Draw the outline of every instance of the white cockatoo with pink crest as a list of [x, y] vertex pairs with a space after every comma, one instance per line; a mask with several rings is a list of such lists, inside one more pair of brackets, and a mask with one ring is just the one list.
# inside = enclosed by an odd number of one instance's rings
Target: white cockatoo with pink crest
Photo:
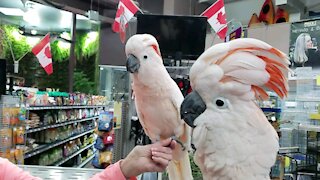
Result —
[[265, 88], [275, 91], [282, 98], [287, 95], [288, 91], [287, 77], [289, 62], [287, 56], [282, 52], [266, 43], [256, 39], [246, 38], [245, 38], [215, 45], [206, 50], [196, 61], [192, 66], [190, 70], [190, 79], [193, 92], [188, 95], [184, 100], [181, 107], [181, 116], [188, 125], [192, 127], [191, 141], [195, 150], [194, 160], [199, 167], [205, 180], [265, 180], [269, 179], [270, 168], [274, 165], [279, 147], [278, 136], [275, 130], [268, 121], [264, 114], [255, 101], [256, 98], [260, 99], [264, 99], [268, 98]]
[[191, 128], [181, 119], [180, 112], [180, 107], [184, 98], [180, 90], [175, 82], [170, 76], [165, 67], [162, 60], [159, 46], [157, 41], [152, 35], [146, 34], [138, 34], [129, 38], [126, 44], [125, 50], [128, 59], [126, 64], [127, 70], [131, 73], [133, 94], [134, 94], [137, 113], [142, 126], [145, 132], [153, 142], [173, 137], [182, 145], [176, 147], [173, 152], [173, 159], [169, 164], [167, 169], [170, 180], [188, 180], [193, 179], [191, 169], [189, 157], [188, 148], [190, 145], [190, 134]]

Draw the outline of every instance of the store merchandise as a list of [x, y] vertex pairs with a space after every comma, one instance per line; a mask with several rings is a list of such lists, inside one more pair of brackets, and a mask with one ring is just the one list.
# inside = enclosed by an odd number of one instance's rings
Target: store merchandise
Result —
[[23, 155], [23, 151], [25, 143], [25, 124], [26, 114], [22, 100], [21, 102], [22, 97], [18, 96], [7, 96], [5, 95], [0, 97], [0, 112], [3, 114], [0, 114], [0, 157], [8, 158], [12, 162], [18, 164], [23, 164], [24, 162]]
[[260, 21], [265, 23], [268, 24], [273, 24], [274, 22], [275, 13], [273, 4], [272, 0], [265, 0], [265, 1], [262, 7], [260, 12], [259, 19]]
[[26, 126], [30, 128], [32, 128], [39, 127], [40, 125], [40, 117], [35, 113], [31, 113], [33, 112], [29, 113], [29, 117], [26, 121]]
[[92, 151], [91, 148], [93, 145], [93, 136], [91, 133], [92, 138], [85, 138], [84, 136], [68, 142], [49, 150], [44, 152], [39, 155], [37, 155], [26, 160], [28, 164], [39, 165], [47, 166], [48, 165], [61, 165], [67, 162], [68, 158], [72, 156], [76, 157], [76, 155], [81, 154], [81, 153], [86, 151], [87, 152]]
[[75, 124], [72, 124], [65, 126], [54, 128], [47, 129], [42, 131], [38, 131], [27, 135], [28, 140], [32, 140], [34, 141], [29, 141], [28, 146], [28, 151], [32, 151], [32, 146], [33, 148], [35, 143], [40, 144], [46, 144], [53, 143], [55, 142], [64, 140], [77, 135], [88, 131], [94, 129], [94, 125], [93, 121], [86, 121]]
[[87, 118], [95, 117], [99, 115], [99, 110], [96, 108], [85, 108], [81, 109], [74, 109], [58, 110], [54, 109], [46, 111], [34, 111], [29, 113], [29, 119], [25, 121], [28, 128], [29, 129], [49, 125], [72, 121], [79, 120]]
[[93, 158], [92, 165], [97, 168], [105, 168], [111, 164], [112, 162], [113, 142], [114, 144], [115, 135], [113, 130], [114, 124], [114, 113], [111, 111], [101, 111], [100, 114], [98, 121], [98, 126], [95, 131], [98, 136], [96, 139], [94, 146], [98, 151], [95, 154]]
[[[107, 97], [88, 95], [81, 93], [43, 92], [22, 92], [21, 95], [28, 95], [20, 99], [19, 96], [16, 101], [12, 101], [13, 96], [7, 96], [8, 100], [2, 98], [1, 109], [2, 114], [0, 117], [0, 139], [1, 143], [0, 150], [0, 156], [8, 158], [11, 162], [21, 164], [45, 165], [68, 166], [77, 166], [81, 167], [86, 164], [74, 164], [78, 158], [81, 163], [85, 158], [88, 162], [93, 156], [93, 147], [95, 140], [93, 132], [96, 126], [95, 121], [99, 116], [100, 111], [105, 108]], [[71, 103], [70, 98], [73, 100]]]
[[107, 101], [107, 99], [105, 96], [101, 96], [89, 95], [82, 93], [75, 93], [55, 92], [47, 92], [40, 91], [36, 92], [28, 92], [27, 103], [30, 106], [68, 106], [66, 105], [75, 106], [85, 106], [83, 105], [97, 106], [106, 105]]
[[114, 121], [113, 122], [114, 115], [113, 117], [113, 112], [103, 111], [104, 112], [100, 112], [98, 124], [98, 130], [100, 131], [107, 132], [111, 130], [112, 130]]
[[25, 141], [25, 131], [24, 127], [17, 127], [19, 128], [15, 128], [13, 129], [14, 139], [14, 143], [18, 145], [24, 145]]
[[3, 108], [3, 122], [2, 120], [3, 125], [14, 125], [12, 126], [19, 124], [19, 119], [20, 107], [7, 107]]
[[8, 148], [12, 147], [13, 141], [13, 135], [12, 131], [13, 132], [12, 128], [2, 128], [1, 130], [0, 128], [1, 142], [1, 147], [4, 148]]

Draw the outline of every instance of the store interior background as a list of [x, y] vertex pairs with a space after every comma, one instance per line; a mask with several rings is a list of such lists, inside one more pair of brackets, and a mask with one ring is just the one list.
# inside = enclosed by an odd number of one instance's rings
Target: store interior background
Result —
[[[118, 0], [35, 0], [31, 1], [19, 0], [0, 0], [0, 8], [17, 8], [23, 10], [24, 15], [6, 15], [0, 12], [0, 26], [7, 25], [12, 25], [18, 28], [24, 28], [27, 35], [39, 39], [48, 32], [57, 37], [56, 46], [60, 45], [66, 47], [65, 51], [58, 52], [60, 59], [54, 59], [54, 74], [50, 77], [45, 75], [32, 53], [28, 53], [20, 62], [19, 76], [24, 77], [29, 87], [34, 86], [42, 89], [49, 88], [56, 88], [66, 92], [70, 90], [107, 96], [109, 100], [122, 102], [121, 128], [115, 129], [115, 143], [113, 153], [113, 162], [125, 157], [136, 144], [131, 137], [132, 116], [137, 116], [131, 99], [130, 80], [124, 66], [126, 61], [124, 46], [117, 33], [112, 32], [111, 28], [117, 8]], [[309, 114], [315, 112], [320, 103], [320, 89], [315, 82], [315, 77], [310, 76], [302, 81], [295, 79], [289, 80], [290, 90], [289, 95], [285, 101], [280, 101], [277, 97], [273, 96], [278, 108], [282, 111], [280, 119], [286, 121], [282, 125], [282, 145], [286, 147], [296, 147], [300, 145], [306, 148], [306, 133], [299, 133], [303, 128], [307, 129], [311, 127], [299, 126], [299, 124], [312, 125], [314, 132], [320, 132], [320, 122], [309, 119]], [[313, 0], [273, 0], [274, 6], [286, 9], [290, 16], [290, 22], [270, 25], [263, 24], [247, 29], [247, 37], [257, 38], [266, 42], [288, 54], [290, 43], [290, 27], [292, 22], [306, 21], [320, 18], [320, 2]], [[216, 0], [136, 0], [143, 13], [174, 15], [199, 15]], [[253, 13], [259, 14], [264, 0], [224, 0], [228, 22], [232, 20], [240, 22], [245, 29]], [[76, 13], [76, 41], [81, 43], [76, 44], [74, 57], [70, 58], [70, 51], [72, 36], [72, 13]], [[217, 43], [222, 42], [208, 26], [205, 49]], [[78, 86], [73, 84], [71, 88], [68, 70], [70, 59], [75, 61], [73, 76], [73, 81], [88, 82]], [[127, 38], [135, 34], [136, 18], [130, 21], [127, 31]], [[13, 63], [11, 54], [6, 53], [8, 61], [7, 70], [12, 71]], [[188, 68], [176, 72], [187, 74]], [[23, 56], [25, 52], [20, 52], [16, 58]], [[60, 37], [63, 32], [67, 32], [67, 36]], [[31, 34], [31, 30], [37, 30], [36, 34]], [[306, 149], [300, 149], [304, 153]], [[292, 131], [300, 131], [295, 133]]]

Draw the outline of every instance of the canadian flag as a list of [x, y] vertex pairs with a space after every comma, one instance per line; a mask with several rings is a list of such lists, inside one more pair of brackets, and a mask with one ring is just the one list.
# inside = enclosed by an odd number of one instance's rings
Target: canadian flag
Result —
[[32, 48], [32, 51], [35, 56], [36, 56], [39, 61], [41, 65], [44, 69], [48, 75], [52, 74], [53, 72], [52, 60], [50, 46], [50, 34], [48, 33], [39, 43]]
[[201, 15], [201, 16], [205, 16], [208, 18], [208, 22], [221, 39], [223, 39], [223, 41], [225, 37], [228, 29], [227, 26], [226, 14], [223, 0], [217, 0], [217, 1], [204, 11]]
[[139, 9], [131, 0], [120, 0], [118, 6], [118, 8], [116, 14], [115, 20], [113, 24], [112, 29], [114, 32], [118, 32], [120, 34], [120, 38], [123, 43], [125, 40], [125, 30], [127, 26], [127, 24], [134, 15]]

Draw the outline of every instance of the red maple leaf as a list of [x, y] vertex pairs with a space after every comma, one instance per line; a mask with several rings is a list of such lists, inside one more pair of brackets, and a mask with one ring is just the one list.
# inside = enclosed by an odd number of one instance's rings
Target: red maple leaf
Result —
[[225, 24], [226, 22], [226, 15], [224, 14], [221, 13], [223, 12], [219, 12], [217, 16], [217, 19], [220, 24]]
[[45, 49], [45, 52], [44, 53], [47, 58], [51, 58], [51, 54], [49, 46], [48, 45]]
[[120, 7], [116, 13], [116, 17], [120, 17], [124, 12], [124, 8], [125, 7], [121, 6]]

